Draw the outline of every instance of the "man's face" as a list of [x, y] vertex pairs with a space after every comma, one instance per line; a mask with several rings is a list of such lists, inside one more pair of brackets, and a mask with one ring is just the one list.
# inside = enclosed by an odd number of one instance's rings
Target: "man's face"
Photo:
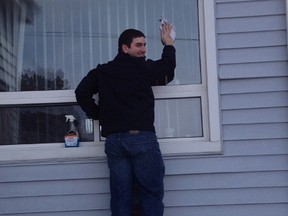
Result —
[[123, 44], [122, 47], [123, 52], [130, 55], [130, 56], [137, 57], [145, 57], [146, 51], [146, 45], [145, 38], [143, 37], [136, 37], [138, 38], [134, 38], [130, 46], [130, 49], [127, 45]]

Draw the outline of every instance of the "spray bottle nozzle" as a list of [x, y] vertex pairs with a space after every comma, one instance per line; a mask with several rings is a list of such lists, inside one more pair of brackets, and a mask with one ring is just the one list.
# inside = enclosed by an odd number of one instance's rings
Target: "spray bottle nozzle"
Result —
[[74, 116], [72, 115], [65, 115], [66, 119], [66, 123], [67, 121], [72, 122], [75, 120], [76, 120]]

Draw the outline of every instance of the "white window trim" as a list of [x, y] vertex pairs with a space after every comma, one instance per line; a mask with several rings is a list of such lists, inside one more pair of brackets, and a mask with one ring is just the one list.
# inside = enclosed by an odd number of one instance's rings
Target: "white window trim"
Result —
[[[183, 138], [159, 139], [160, 147], [164, 157], [175, 156], [181, 156], [199, 154], [218, 154], [222, 152], [220, 125], [219, 94], [218, 89], [217, 56], [216, 43], [215, 16], [215, 8], [214, 1], [200, 1], [200, 10], [203, 10], [203, 17], [200, 18], [200, 25], [204, 28], [200, 28], [202, 41], [201, 48], [202, 72], [204, 82], [199, 91], [199, 86], [181, 86], [175, 90], [172, 86], [158, 87], [154, 87], [155, 98], [170, 98], [182, 96], [192, 96], [194, 91], [196, 96], [201, 96], [203, 115], [203, 125], [204, 137], [198, 138]], [[80, 142], [80, 147], [76, 148], [65, 148], [64, 143], [20, 145], [8, 145], [0, 146], [0, 163], [5, 162], [13, 162], [21, 160], [47, 160], [56, 159], [63, 160], [77, 158], [97, 158], [101, 160], [105, 158], [104, 149], [104, 142]], [[12, 93], [8, 92], [4, 92], [0, 94], [1, 105], [39, 104], [39, 98], [41, 98], [41, 104], [50, 103], [70, 103], [76, 102], [74, 92], [74, 90], [64, 90], [62, 91], [54, 91], [18, 92]], [[95, 137], [99, 136], [98, 130], [95, 130]], [[94, 121], [96, 129], [98, 126], [98, 121]], [[14, 103], [17, 98], [17, 104]]]
[[[217, 58], [216, 37], [215, 1], [203, 1], [199, 1], [199, 10], [203, 10], [203, 17], [199, 17], [200, 23], [200, 36], [202, 44], [201, 45], [201, 63], [202, 71], [203, 83], [205, 83], [199, 93], [199, 87], [194, 91], [192, 86], [181, 90], [182, 96], [185, 89], [190, 96], [192, 92], [197, 91], [197, 95], [200, 95], [202, 100], [203, 124], [204, 138], [199, 138], [165, 139], [159, 141], [162, 152], [164, 156], [181, 156], [199, 154], [218, 154], [222, 153], [222, 148], [220, 124], [219, 92], [218, 87], [218, 75]], [[165, 93], [164, 93], [164, 87], [162, 92], [158, 86], [156, 91], [154, 88], [155, 97], [158, 98], [162, 95], [169, 92], [169, 87], [165, 87]], [[177, 92], [171, 90], [170, 95], [177, 94]]]

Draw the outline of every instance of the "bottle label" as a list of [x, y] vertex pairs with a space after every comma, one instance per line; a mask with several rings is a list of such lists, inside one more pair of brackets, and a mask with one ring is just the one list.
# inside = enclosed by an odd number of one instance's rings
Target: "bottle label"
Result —
[[67, 135], [63, 138], [65, 139], [65, 147], [78, 147], [79, 145], [79, 137], [76, 135]]

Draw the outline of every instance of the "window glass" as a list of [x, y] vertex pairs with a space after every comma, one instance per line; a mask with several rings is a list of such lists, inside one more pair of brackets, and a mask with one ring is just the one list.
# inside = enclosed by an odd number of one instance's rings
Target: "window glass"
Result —
[[[94, 141], [94, 134], [93, 121], [88, 119], [79, 106], [75, 105], [41, 106], [12, 106], [0, 108], [0, 130], [2, 135], [0, 141], [0, 145], [21, 144], [59, 143], [64, 142], [64, 135], [69, 129], [69, 124], [66, 120], [65, 115], [73, 115], [76, 119], [76, 124], [80, 134], [81, 142], [90, 141]], [[155, 106], [156, 108], [155, 126], [158, 138], [181, 138], [202, 137], [201, 98], [183, 98], [181, 99], [162, 99], [156, 100]]]
[[30, 1], [0, 0], [0, 71], [0, 91], [10, 92], [21, 91], [56, 90], [74, 89], [86, 73], [100, 63], [104, 63], [114, 58], [117, 53], [117, 39], [120, 33], [127, 28], [136, 28], [146, 33], [147, 47], [147, 58], [157, 59], [161, 56], [162, 45], [159, 39], [159, 17], [164, 16], [176, 26], [177, 40], [175, 45], [177, 50], [177, 64], [175, 80], [169, 85], [192, 84], [201, 84], [199, 52], [198, 12], [197, 0], [144, 0], [127, 0], [123, 1], [115, 0], [108, 0], [104, 1], [94, 0], [38, 0]]
[[64, 135], [69, 129], [69, 124], [66, 120], [65, 115], [73, 115], [77, 119], [76, 124], [80, 133], [80, 137], [81, 141], [94, 141], [93, 122], [87, 118], [78, 105], [68, 105], [66, 106], [20, 106], [4, 107], [0, 108], [0, 128], [1, 134], [0, 145], [19, 144], [60, 143], [64, 143]]
[[201, 98], [183, 98], [181, 99], [159, 99], [155, 101], [155, 111], [156, 109], [155, 125], [157, 133], [158, 138], [170, 138], [172, 137], [177, 138], [181, 138], [202, 137], [203, 135], [202, 127], [201, 102]]
[[[201, 100], [200, 96], [193, 98], [169, 99], [157, 99], [155, 102], [155, 127], [156, 133], [158, 138], [162, 139], [169, 138], [188, 138], [203, 137], [202, 121]], [[102, 142], [105, 138], [101, 137]]]

